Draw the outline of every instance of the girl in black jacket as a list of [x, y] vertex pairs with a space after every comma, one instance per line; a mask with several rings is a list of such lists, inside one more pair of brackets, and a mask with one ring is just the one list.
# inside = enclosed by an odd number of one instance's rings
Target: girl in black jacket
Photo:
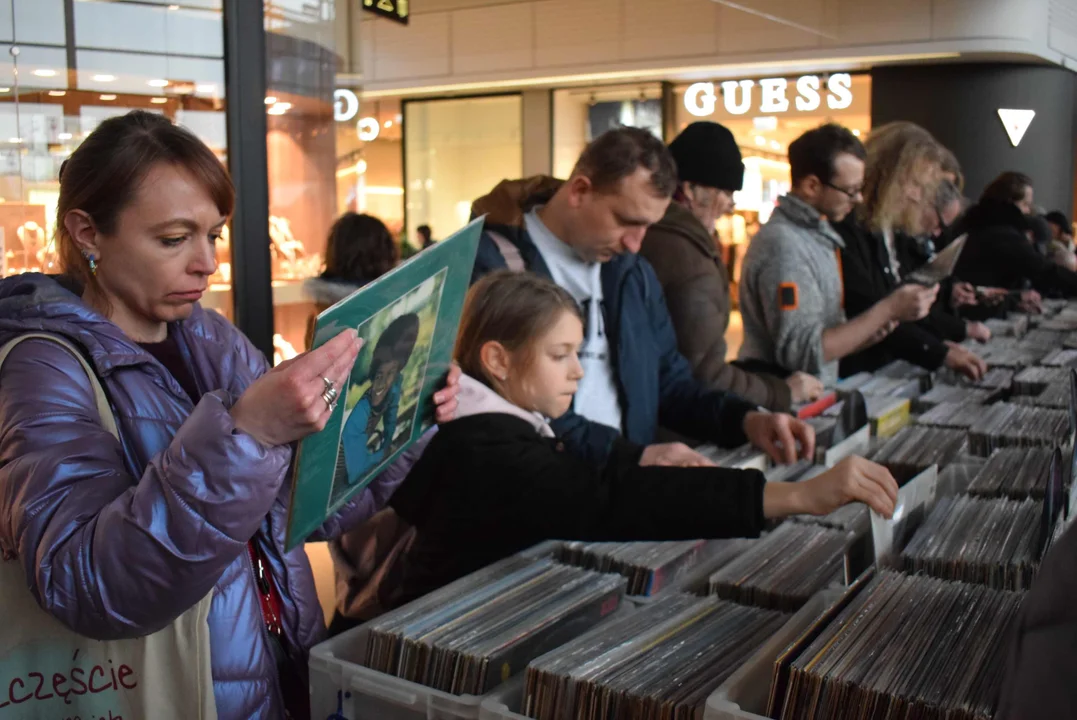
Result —
[[622, 442], [602, 468], [566, 453], [545, 421], [567, 412], [583, 372], [576, 354], [584, 338], [580, 312], [571, 296], [551, 282], [533, 274], [501, 272], [485, 277], [469, 291], [455, 351], [463, 371], [457, 419], [442, 426], [389, 504], [401, 518], [415, 527], [415, 540], [403, 555], [401, 584], [391, 605], [400, 605], [511, 554], [547, 539], [590, 541], [658, 541], [759, 535], [766, 519], [796, 514], [825, 514], [849, 502], [861, 501], [887, 516], [893, 511], [898, 486], [886, 469], [857, 457], [803, 483], [766, 483], [761, 472], [702, 467], [640, 467], [641, 448]]

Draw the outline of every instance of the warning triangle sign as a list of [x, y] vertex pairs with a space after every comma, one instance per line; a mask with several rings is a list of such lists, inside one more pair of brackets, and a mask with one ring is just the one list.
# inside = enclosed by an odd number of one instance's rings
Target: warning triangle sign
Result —
[[1020, 109], [998, 109], [998, 114], [1014, 147], [1018, 146], [1025, 135], [1036, 114], [1034, 110]]

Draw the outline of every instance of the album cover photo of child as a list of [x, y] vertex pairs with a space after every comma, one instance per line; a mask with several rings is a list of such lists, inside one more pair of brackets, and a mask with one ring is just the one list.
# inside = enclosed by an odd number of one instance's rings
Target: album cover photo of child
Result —
[[334, 510], [345, 502], [371, 478], [412, 437], [436, 324], [446, 272], [442, 270], [356, 328], [364, 343], [352, 374], [345, 400], [345, 406], [333, 486], [329, 500], [329, 509]]

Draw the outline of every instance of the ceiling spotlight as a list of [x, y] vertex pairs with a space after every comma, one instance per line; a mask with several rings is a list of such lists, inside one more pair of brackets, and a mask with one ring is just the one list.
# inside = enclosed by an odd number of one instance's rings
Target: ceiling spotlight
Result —
[[151, 98], [150, 102], [154, 104], [163, 104], [167, 103], [167, 98], [163, 97], [155, 97]]
[[58, 140], [71, 140], [74, 136], [70, 133], [65, 132], [57, 134]]
[[214, 84], [210, 83], [211, 84], [199, 84], [195, 86], [196, 92], [201, 93], [211, 94], [216, 93], [218, 87]]
[[273, 105], [278, 102], [278, 98], [275, 96], [267, 96], [264, 101], [266, 105]]
[[20, 144], [23, 142], [22, 138], [14, 137], [10, 138], [9, 138], [8, 142], [12, 144]]
[[54, 90], [48, 92], [49, 96], [56, 97], [62, 97], [66, 95], [66, 91], [62, 90]]
[[169, 81], [164, 79], [152, 79], [147, 83], [150, 87], [161, 88], [167, 87], [169, 85]]
[[278, 116], [283, 115], [287, 112], [288, 108], [279, 104], [275, 105], [267, 110], [267, 114]]
[[763, 136], [759, 135], [757, 135], [756, 137], [755, 135], [755, 140], [756, 144], [760, 146], [764, 146], [766, 144], [766, 140]]
[[92, 79], [96, 82], [100, 82], [105, 83], [112, 82], [116, 80], [116, 76], [109, 74], [95, 74]]
[[861, 136], [861, 131], [858, 129], [853, 129], [852, 132], [854, 136], [859, 137]]
[[0, 87], [0, 93], [6, 93], [10, 92], [11, 87]]
[[776, 141], [771, 141], [771, 147], [775, 150], [781, 150], [781, 145], [778, 141], [774, 140]]
[[33, 75], [44, 78], [53, 77], [57, 75], [57, 71], [52, 69], [38, 69], [33, 71]]
[[116, 99], [118, 97], [114, 94], [100, 94], [100, 100], [105, 101], [111, 101]]
[[292, 103], [286, 102], [277, 102], [273, 105], [274, 109], [278, 109], [282, 112], [289, 110], [293, 107]]

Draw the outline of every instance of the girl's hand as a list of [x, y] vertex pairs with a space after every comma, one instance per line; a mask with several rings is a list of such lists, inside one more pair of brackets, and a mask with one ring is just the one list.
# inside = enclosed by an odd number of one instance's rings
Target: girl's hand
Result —
[[331, 414], [331, 408], [322, 396], [327, 390], [325, 379], [331, 380], [340, 400], [347, 389], [347, 383], [362, 343], [354, 329], [344, 331], [317, 349], [300, 355], [273, 368], [252, 383], [230, 409], [236, 428], [269, 447], [289, 444], [323, 429]]
[[881, 515], [888, 518], [893, 514], [897, 499], [898, 485], [889, 471], [885, 467], [853, 455], [831, 469], [811, 479], [798, 483], [767, 483], [764, 492], [764, 515], [770, 519], [797, 514], [826, 515], [851, 502], [862, 502]]
[[457, 407], [457, 396], [459, 392], [459, 385], [462, 372], [459, 366], [453, 361], [448, 374], [445, 387], [434, 395], [434, 400], [437, 406], [436, 411], [436, 420], [438, 424], [448, 423], [455, 418]]

